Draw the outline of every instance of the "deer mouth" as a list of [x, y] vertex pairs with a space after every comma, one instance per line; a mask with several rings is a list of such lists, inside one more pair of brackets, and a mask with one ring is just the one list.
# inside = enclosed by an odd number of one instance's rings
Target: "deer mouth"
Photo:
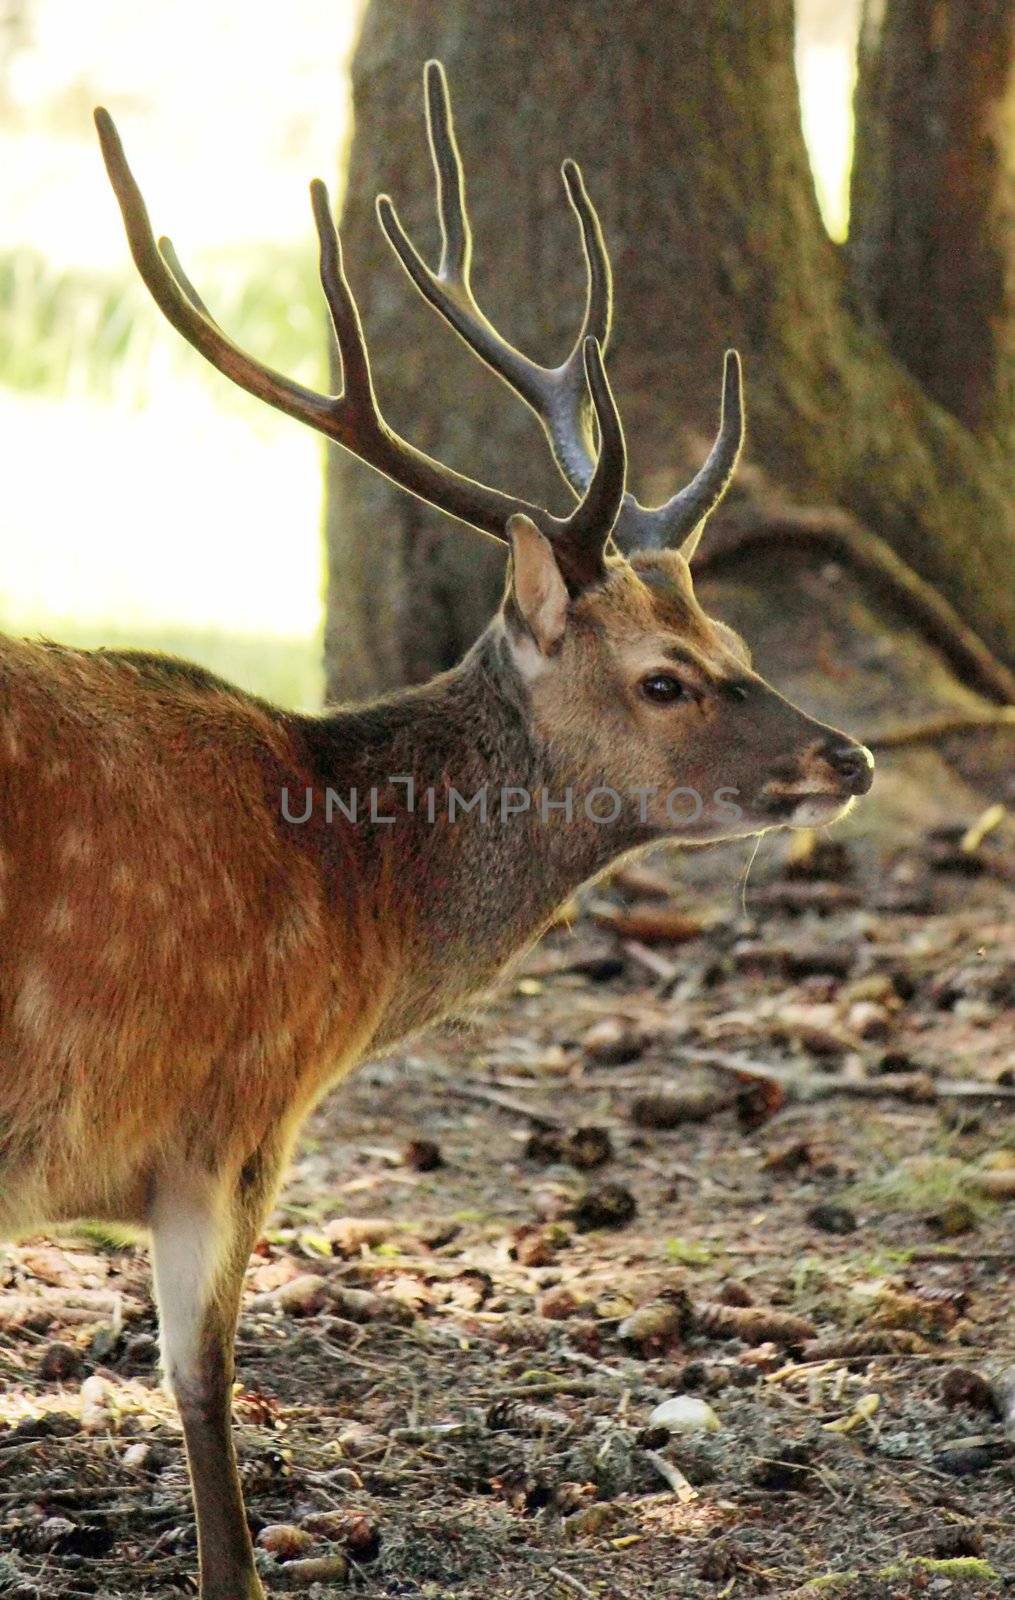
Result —
[[757, 803], [758, 810], [771, 824], [793, 827], [809, 827], [822, 826], [842, 818], [852, 809], [856, 798], [855, 794], [843, 793], [841, 789], [802, 785], [795, 787], [768, 785], [759, 796]]
[[775, 823], [797, 827], [818, 826], [837, 820], [847, 814], [856, 798], [868, 792], [873, 781], [874, 759], [866, 747], [841, 735], [834, 734], [806, 753], [793, 772], [790, 762], [781, 771], [777, 768], [758, 796], [757, 807]]

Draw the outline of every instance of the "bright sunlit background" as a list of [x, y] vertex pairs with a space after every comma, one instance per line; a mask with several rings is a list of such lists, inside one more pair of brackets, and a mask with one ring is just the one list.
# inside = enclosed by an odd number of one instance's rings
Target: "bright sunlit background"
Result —
[[[186, 267], [237, 341], [309, 384], [324, 385], [326, 359], [306, 182], [317, 172], [334, 184], [348, 132], [348, 71], [362, 0], [289, 0], [283, 14], [274, 6], [237, 7], [232, 0], [175, 0], [171, 6], [139, 6], [135, 0], [0, 0], [0, 430], [4, 443], [0, 569], [0, 626], [89, 644], [132, 641], [189, 655], [280, 701], [310, 705], [320, 696], [319, 642], [322, 614], [320, 440], [232, 388], [170, 331], [135, 278], [91, 126], [91, 108], [104, 102], [117, 120], [159, 230], [171, 233]], [[826, 222], [838, 238], [845, 232], [855, 0], [800, 0], [799, 70], [805, 127]]]

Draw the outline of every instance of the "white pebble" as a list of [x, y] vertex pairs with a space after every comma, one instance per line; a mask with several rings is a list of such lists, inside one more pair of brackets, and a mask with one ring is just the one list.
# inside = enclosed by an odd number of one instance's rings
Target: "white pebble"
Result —
[[689, 1395], [681, 1395], [662, 1402], [653, 1411], [648, 1420], [649, 1427], [665, 1428], [674, 1433], [717, 1432], [722, 1425], [717, 1414], [707, 1402]]

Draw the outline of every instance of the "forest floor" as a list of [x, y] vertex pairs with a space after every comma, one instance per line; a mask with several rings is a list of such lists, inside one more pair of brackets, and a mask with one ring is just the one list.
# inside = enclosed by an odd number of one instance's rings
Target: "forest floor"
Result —
[[[742, 850], [720, 886], [666, 853], [595, 888], [470, 1018], [363, 1069], [315, 1114], [278, 1211], [252, 1262], [240, 1330], [236, 1418], [249, 1513], [269, 1589], [437, 1600], [709, 1600], [758, 1595], [865, 1599], [1008, 1594], [1015, 1585], [1015, 1237], [1015, 860], [1000, 828], [980, 838], [956, 827], [886, 852], [832, 837], [784, 842], [741, 902]], [[144, 1251], [91, 1234], [78, 1240], [30, 1240], [0, 1253], [0, 1595], [169, 1597], [195, 1592], [194, 1534], [179, 1427], [158, 1381], [155, 1321]]]

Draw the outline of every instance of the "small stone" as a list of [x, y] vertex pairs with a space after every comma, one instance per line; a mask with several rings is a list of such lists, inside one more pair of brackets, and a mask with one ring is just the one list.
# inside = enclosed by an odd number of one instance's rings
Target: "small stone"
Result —
[[511, 1253], [520, 1265], [528, 1267], [542, 1267], [551, 1265], [556, 1257], [556, 1247], [549, 1234], [550, 1230], [527, 1223], [516, 1230]]
[[277, 1560], [284, 1563], [304, 1555], [313, 1548], [315, 1541], [312, 1534], [297, 1526], [284, 1524], [269, 1524], [261, 1529], [257, 1537], [257, 1546], [275, 1556]]
[[944, 1238], [954, 1237], [975, 1230], [977, 1223], [976, 1213], [968, 1202], [958, 1199], [954, 1199], [943, 1206], [941, 1210], [928, 1216], [926, 1222], [929, 1229], [938, 1236]]
[[114, 1412], [111, 1388], [104, 1378], [98, 1375], [92, 1375], [84, 1380], [80, 1389], [81, 1413], [81, 1424], [85, 1432], [98, 1433], [112, 1430], [114, 1421]]
[[583, 1051], [589, 1058], [603, 1065], [617, 1065], [637, 1059], [644, 1052], [644, 1037], [640, 1032], [621, 1020], [607, 1017], [594, 1024], [586, 1033], [582, 1042]]
[[605, 1164], [611, 1160], [614, 1154], [613, 1144], [609, 1133], [604, 1129], [593, 1126], [577, 1128], [566, 1141], [564, 1148], [564, 1155], [569, 1164], [577, 1170], [592, 1170]]
[[122, 1458], [122, 1463], [127, 1470], [147, 1472], [153, 1474], [160, 1472], [167, 1463], [166, 1455], [158, 1446], [146, 1440], [139, 1440], [126, 1449]]
[[821, 1203], [810, 1208], [806, 1214], [806, 1220], [814, 1227], [831, 1234], [845, 1235], [856, 1231], [859, 1225], [855, 1214], [846, 1206], [833, 1203]]
[[359, 1422], [348, 1422], [339, 1433], [337, 1440], [343, 1454], [353, 1459], [361, 1459], [379, 1454], [387, 1448], [387, 1439]]
[[991, 1469], [1008, 1449], [1006, 1445], [987, 1444], [966, 1446], [960, 1445], [947, 1448], [939, 1452], [932, 1458], [931, 1465], [938, 1471], [957, 1477], [971, 1476]]
[[962, 1406], [989, 1412], [995, 1411], [995, 1403], [990, 1384], [980, 1373], [968, 1368], [955, 1367], [948, 1370], [942, 1378], [940, 1388], [941, 1399], [946, 1406], [952, 1409]]
[[359, 1473], [348, 1467], [338, 1467], [326, 1475], [327, 1482], [336, 1490], [343, 1493], [359, 1492], [363, 1487], [363, 1481]]
[[348, 1257], [360, 1255], [364, 1248], [372, 1249], [388, 1240], [397, 1229], [397, 1224], [389, 1218], [338, 1217], [330, 1220], [323, 1229], [324, 1236], [329, 1240], [334, 1254]]
[[538, 1315], [555, 1320], [562, 1320], [572, 1317], [582, 1309], [582, 1304], [568, 1288], [557, 1286], [547, 1290], [537, 1299], [536, 1308]]
[[309, 1589], [312, 1585], [320, 1583], [339, 1583], [344, 1581], [348, 1573], [348, 1561], [342, 1554], [327, 1555], [294, 1560], [283, 1564], [266, 1575], [270, 1588], [291, 1591]]
[[160, 1354], [158, 1340], [149, 1334], [139, 1333], [128, 1340], [124, 1353], [124, 1360], [129, 1370], [136, 1372], [153, 1370], [158, 1364]]
[[630, 1190], [622, 1184], [608, 1184], [588, 1191], [576, 1203], [572, 1214], [575, 1225], [579, 1232], [586, 1232], [601, 1228], [621, 1228], [631, 1222], [637, 1214], [637, 1204]]
[[43, 1350], [39, 1363], [39, 1375], [42, 1380], [48, 1382], [67, 1382], [77, 1379], [81, 1374], [83, 1367], [83, 1357], [81, 1351], [71, 1345], [55, 1340]]
[[597, 1501], [564, 1518], [563, 1529], [565, 1541], [571, 1542], [580, 1537], [584, 1538], [601, 1534], [616, 1523], [621, 1514], [620, 1507], [601, 1501]]
[[328, 1306], [332, 1298], [331, 1285], [324, 1277], [313, 1274], [303, 1274], [254, 1302], [256, 1307], [262, 1299], [268, 1306], [278, 1307], [288, 1317], [310, 1317], [316, 1315]]
[[891, 1022], [891, 1017], [885, 1006], [874, 1001], [858, 1000], [851, 1005], [847, 1014], [847, 1026], [860, 1037], [864, 1039], [883, 1039], [887, 1036]]
[[716, 1411], [705, 1401], [692, 1395], [680, 1395], [663, 1402], [656, 1406], [649, 1416], [648, 1427], [664, 1429], [673, 1434], [712, 1432], [719, 1431], [722, 1425]]
[[341, 1545], [361, 1558], [368, 1558], [377, 1552], [380, 1540], [377, 1524], [368, 1514], [354, 1509], [344, 1510], [339, 1509], [310, 1514], [302, 1519], [301, 1526], [309, 1532]]
[[934, 1535], [934, 1556], [938, 1559], [952, 1559], [965, 1556], [979, 1557], [983, 1555], [984, 1541], [982, 1534], [976, 1524], [971, 1522], [948, 1523], [936, 1529]]
[[44, 1518], [32, 1531], [31, 1542], [38, 1551], [48, 1551], [63, 1543], [74, 1534], [77, 1524], [65, 1517], [54, 1515]]
[[103, 1324], [96, 1329], [89, 1343], [88, 1354], [90, 1361], [100, 1365], [110, 1365], [117, 1357], [123, 1345], [123, 1328], [109, 1324]]
[[617, 1338], [645, 1353], [653, 1353], [666, 1348], [679, 1341], [686, 1327], [687, 1307], [677, 1300], [658, 1300], [638, 1308], [621, 1321], [617, 1329]]
[[415, 1171], [426, 1173], [441, 1169], [445, 1164], [440, 1147], [435, 1141], [424, 1139], [415, 1139], [405, 1146], [402, 1155], [403, 1164]]
[[715, 1297], [717, 1301], [729, 1306], [745, 1308], [755, 1305], [754, 1298], [747, 1286], [740, 1279], [726, 1278], [720, 1284]]

